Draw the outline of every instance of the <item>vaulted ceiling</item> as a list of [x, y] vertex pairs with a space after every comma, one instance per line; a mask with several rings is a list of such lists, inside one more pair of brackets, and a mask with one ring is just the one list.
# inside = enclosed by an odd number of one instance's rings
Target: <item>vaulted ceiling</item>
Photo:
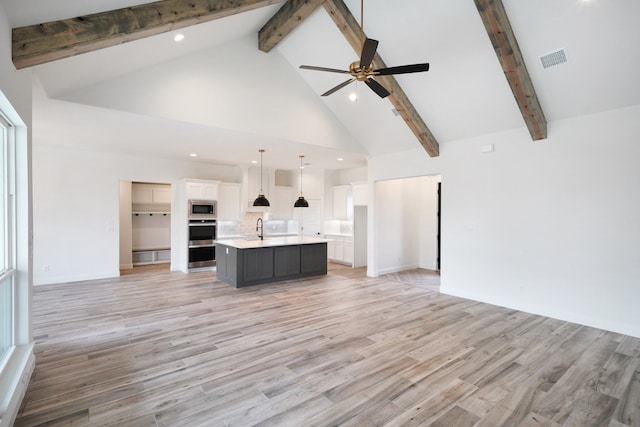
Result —
[[[120, 0], [59, 0], [53, 10], [48, 0], [5, 0], [4, 6], [14, 29], [14, 62], [17, 67], [30, 67], [35, 76], [34, 143], [183, 158], [196, 151], [201, 161], [248, 164], [259, 147], [275, 152], [264, 164], [293, 169], [298, 154], [304, 154], [315, 163], [331, 169], [363, 165], [367, 157], [424, 146], [426, 155], [437, 156], [441, 143], [520, 127], [527, 130], [532, 140], [553, 139], [552, 125], [548, 131], [546, 122], [640, 103], [640, 90], [634, 72], [640, 65], [640, 2], [632, 0], [504, 0], [465, 0], [401, 1], [365, 0], [364, 5], [364, 30], [367, 36], [380, 40], [375, 66], [430, 62], [430, 72], [378, 78], [393, 94], [382, 100], [361, 84], [353, 84], [323, 99], [318, 95], [344, 80], [343, 75], [298, 69], [300, 63], [344, 69], [357, 58], [360, 48], [360, 1], [354, 0], [200, 2], [185, 10], [176, 9], [182, 2], [168, 0], [144, 7], [144, 1]], [[540, 57], [562, 49], [569, 61], [544, 70]], [[180, 44], [171, 40], [178, 30], [187, 36]], [[347, 100], [352, 89], [358, 92], [358, 102]], [[197, 9], [206, 3], [215, 5], [212, 10]]]

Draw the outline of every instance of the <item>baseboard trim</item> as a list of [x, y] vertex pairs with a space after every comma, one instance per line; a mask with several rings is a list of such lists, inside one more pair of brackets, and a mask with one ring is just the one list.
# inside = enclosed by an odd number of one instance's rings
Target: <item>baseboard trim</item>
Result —
[[14, 350], [3, 374], [7, 374], [7, 378], [2, 378], [0, 382], [0, 390], [3, 394], [6, 393], [7, 398], [1, 403], [7, 407], [0, 407], [0, 427], [11, 427], [14, 423], [27, 390], [30, 379], [35, 368], [35, 356], [33, 353], [33, 342], [32, 344], [18, 347]]

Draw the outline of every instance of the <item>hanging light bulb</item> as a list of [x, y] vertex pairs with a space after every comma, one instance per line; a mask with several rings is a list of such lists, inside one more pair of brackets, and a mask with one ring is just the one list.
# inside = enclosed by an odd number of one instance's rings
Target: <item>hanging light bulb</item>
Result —
[[356, 102], [358, 100], [357, 87], [357, 82], [358, 84], [357, 80], [355, 83], [354, 90], [349, 94], [349, 98], [352, 102]]
[[269, 201], [268, 200], [264, 195], [264, 193], [262, 185], [262, 178], [263, 174], [262, 169], [262, 161], [263, 153], [265, 152], [264, 148], [259, 150], [260, 154], [260, 191], [258, 197], [254, 200], [253, 205], [255, 207], [269, 207], [270, 205]]
[[309, 207], [308, 203], [304, 198], [302, 194], [302, 171], [303, 167], [302, 160], [305, 157], [302, 155], [300, 155], [300, 195], [296, 202], [294, 204], [294, 208]]

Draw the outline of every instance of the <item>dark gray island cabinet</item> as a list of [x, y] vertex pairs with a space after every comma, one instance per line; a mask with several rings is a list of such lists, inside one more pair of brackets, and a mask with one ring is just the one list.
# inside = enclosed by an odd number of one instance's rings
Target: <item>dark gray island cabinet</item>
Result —
[[241, 239], [216, 241], [216, 267], [218, 279], [237, 288], [247, 286], [284, 280], [327, 274], [327, 242], [323, 239], [304, 237], [278, 237], [261, 240], [245, 240]]

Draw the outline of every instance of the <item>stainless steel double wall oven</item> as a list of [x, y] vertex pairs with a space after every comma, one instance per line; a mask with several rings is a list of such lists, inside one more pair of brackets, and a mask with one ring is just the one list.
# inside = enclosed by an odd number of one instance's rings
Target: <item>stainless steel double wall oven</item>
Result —
[[188, 233], [189, 237], [188, 248], [188, 268], [192, 269], [215, 266], [215, 241], [217, 237], [217, 201], [189, 200], [188, 205], [189, 218]]

